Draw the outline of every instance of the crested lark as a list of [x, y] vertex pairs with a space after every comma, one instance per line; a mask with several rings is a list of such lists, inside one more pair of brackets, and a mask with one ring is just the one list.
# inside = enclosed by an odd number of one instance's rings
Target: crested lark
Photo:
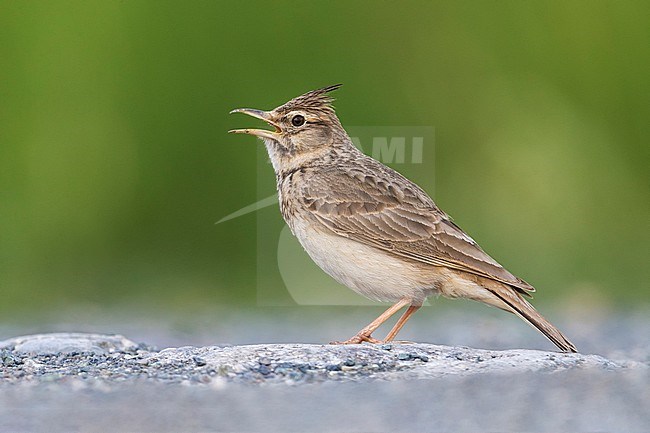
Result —
[[576, 348], [559, 330], [538, 313], [524, 297], [535, 290], [532, 286], [509, 272], [487, 254], [445, 214], [421, 188], [395, 171], [359, 151], [344, 130], [331, 105], [333, 98], [327, 94], [341, 86], [335, 85], [306, 93], [270, 111], [238, 109], [232, 111], [246, 114], [262, 120], [274, 127], [274, 131], [254, 129], [238, 129], [229, 132], [255, 135], [263, 140], [275, 172], [282, 215], [293, 233], [314, 262], [336, 280], [369, 299], [395, 303], [356, 335], [343, 343], [380, 342], [371, 335], [381, 324], [403, 307], [409, 306], [383, 341], [392, 341], [410, 316], [418, 310], [427, 297], [438, 294], [451, 298], [466, 298], [485, 303], [515, 314], [540, 331], [562, 351], [575, 352]]

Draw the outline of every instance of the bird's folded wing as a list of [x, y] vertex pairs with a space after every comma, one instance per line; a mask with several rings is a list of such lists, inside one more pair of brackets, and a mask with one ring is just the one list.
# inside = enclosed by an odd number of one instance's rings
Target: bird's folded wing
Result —
[[482, 250], [475, 241], [454, 224], [448, 216], [437, 207], [427, 194], [414, 184], [395, 172], [398, 177], [390, 176], [390, 182], [383, 176], [377, 176], [351, 171], [344, 173], [338, 172], [334, 175], [315, 175], [301, 185], [301, 201], [310, 214], [335, 233], [399, 256], [435, 266], [443, 266], [488, 278], [513, 286], [524, 292], [533, 292], [534, 288], [509, 272]]

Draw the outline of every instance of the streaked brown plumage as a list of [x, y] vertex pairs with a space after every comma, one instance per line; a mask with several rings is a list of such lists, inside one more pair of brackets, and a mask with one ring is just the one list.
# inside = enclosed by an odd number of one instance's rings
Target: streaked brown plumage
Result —
[[244, 109], [232, 110], [259, 118], [274, 126], [275, 131], [248, 129], [229, 131], [254, 135], [263, 139], [275, 171], [282, 214], [285, 220], [308, 254], [322, 269], [342, 284], [371, 299], [396, 303], [391, 308], [345, 343], [380, 342], [370, 335], [380, 325], [402, 307], [410, 306], [384, 340], [390, 341], [429, 295], [440, 294], [449, 297], [477, 300], [515, 314], [544, 334], [563, 351], [575, 352], [576, 348], [561, 332], [539, 314], [524, 297], [535, 290], [532, 286], [509, 272], [487, 254], [445, 214], [421, 188], [395, 171], [359, 151], [353, 144], [334, 112], [328, 92], [337, 89], [338, 85], [306, 93], [271, 111]]

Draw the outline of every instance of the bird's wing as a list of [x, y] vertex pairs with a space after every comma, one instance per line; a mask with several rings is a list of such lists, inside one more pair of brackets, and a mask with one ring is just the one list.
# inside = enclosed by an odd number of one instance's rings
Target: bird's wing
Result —
[[[532, 286], [510, 273], [483, 251], [473, 239], [465, 233], [443, 212], [438, 208], [427, 194], [412, 182], [387, 167], [377, 165], [378, 173], [370, 174], [365, 170], [326, 170], [308, 178], [299, 188], [299, 195], [303, 205], [313, 217], [337, 234], [405, 258], [436, 266], [444, 266], [495, 280], [513, 286], [524, 293], [535, 291]], [[386, 169], [391, 170], [390, 176], [386, 176]]]

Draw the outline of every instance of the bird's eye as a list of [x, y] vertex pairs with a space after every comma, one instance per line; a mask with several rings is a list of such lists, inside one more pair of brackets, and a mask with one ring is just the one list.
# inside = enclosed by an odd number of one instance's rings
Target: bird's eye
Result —
[[296, 127], [300, 127], [301, 126], [305, 123], [305, 119], [304, 116], [300, 115], [295, 115], [291, 120], [292, 125]]

